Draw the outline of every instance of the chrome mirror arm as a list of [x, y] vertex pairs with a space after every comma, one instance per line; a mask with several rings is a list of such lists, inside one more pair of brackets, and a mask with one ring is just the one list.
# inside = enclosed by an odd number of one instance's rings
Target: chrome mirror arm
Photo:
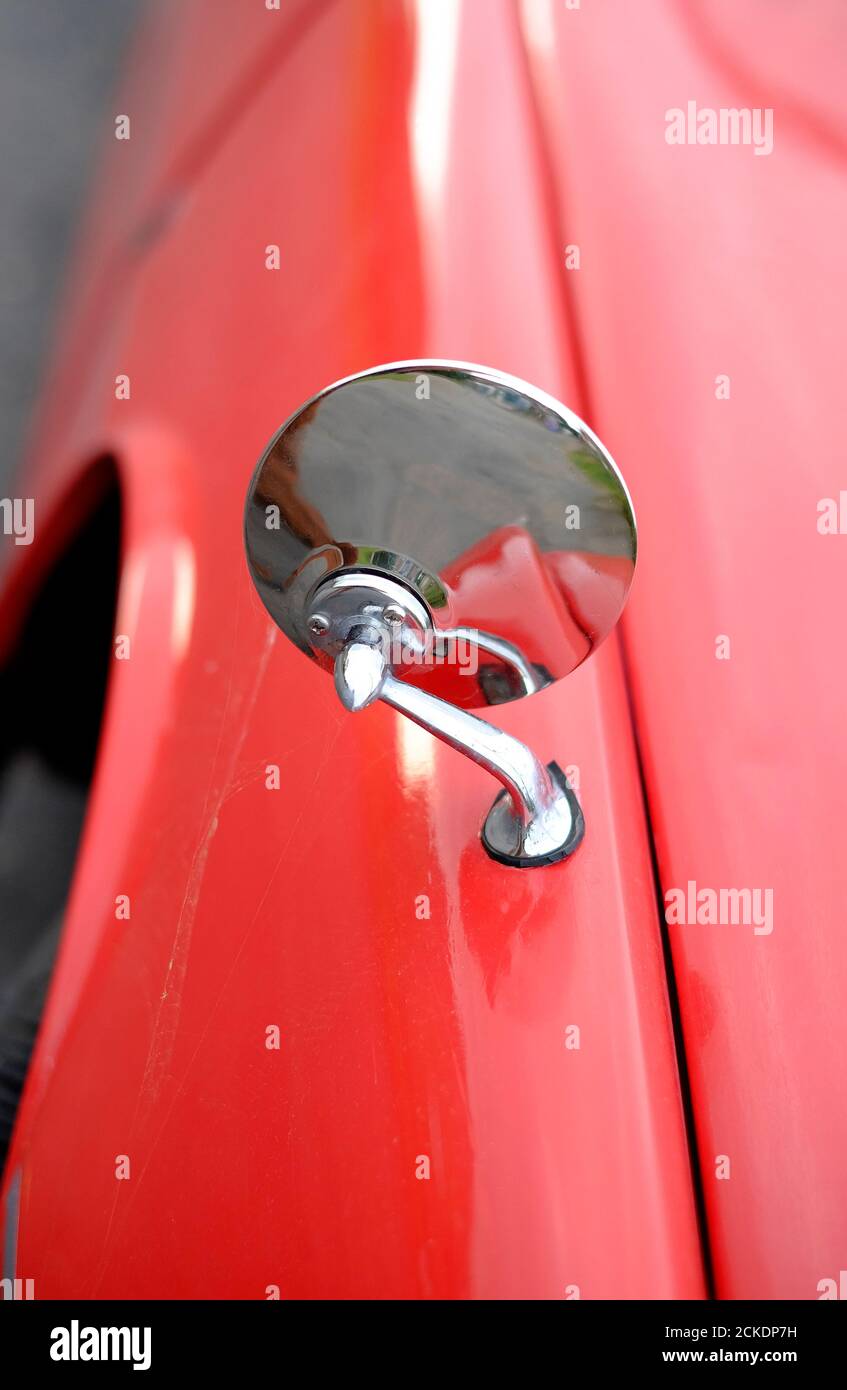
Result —
[[536, 692], [551, 683], [550, 678], [545, 676], [526, 659], [518, 647], [506, 640], [483, 630], [463, 626], [443, 630], [438, 634], [442, 641], [463, 641], [473, 644], [479, 649], [496, 657], [513, 670], [518, 678], [521, 686], [521, 695], [525, 696]]
[[[489, 854], [500, 862], [521, 867], [539, 866], [556, 862], [570, 855], [581, 841], [585, 829], [581, 809], [558, 764], [544, 765], [524, 743], [476, 716], [393, 675], [387, 655], [393, 635], [372, 601], [353, 623], [334, 661], [335, 686], [343, 705], [352, 712], [362, 710], [378, 698], [490, 772], [505, 788], [492, 806], [482, 829], [482, 842]], [[332, 625], [324, 627], [325, 614], [313, 614], [313, 635], [324, 640]], [[516, 650], [510, 643], [501, 644], [510, 654], [511, 661]], [[524, 669], [534, 677], [533, 669], [524, 661]], [[470, 628], [463, 633], [476, 636]], [[396, 603], [388, 607], [396, 612]]]
[[529, 827], [555, 798], [550, 776], [544, 766], [528, 747], [515, 738], [467, 711], [461, 709], [388, 673], [382, 685], [379, 698], [458, 751], [465, 754], [496, 777], [511, 795], [515, 810], [525, 827]]

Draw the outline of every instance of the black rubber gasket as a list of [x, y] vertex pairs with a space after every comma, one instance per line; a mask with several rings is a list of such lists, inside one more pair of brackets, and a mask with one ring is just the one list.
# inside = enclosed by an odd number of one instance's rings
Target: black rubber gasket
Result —
[[[534, 857], [506, 855], [495, 849], [486, 838], [484, 824], [481, 833], [482, 845], [491, 858], [509, 867], [523, 868], [540, 867], [560, 862], [573, 854], [581, 843], [585, 832], [585, 822], [581, 807], [575, 794], [568, 784], [564, 773], [554, 760], [546, 765], [553, 779], [565, 794], [572, 811], [573, 821], [570, 834], [562, 846], [546, 855]], [[511, 794], [505, 789], [495, 799], [494, 806]], [[486, 825], [491, 812], [486, 817]]]

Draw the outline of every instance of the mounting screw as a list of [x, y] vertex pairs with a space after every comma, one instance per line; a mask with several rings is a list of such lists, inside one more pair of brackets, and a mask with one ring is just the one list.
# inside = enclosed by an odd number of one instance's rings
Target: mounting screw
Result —
[[327, 617], [322, 614], [313, 614], [308, 621], [308, 630], [311, 635], [315, 637], [323, 636], [328, 630], [330, 625]]
[[382, 611], [382, 615], [385, 621], [392, 625], [398, 625], [406, 621], [406, 614], [403, 608], [399, 604], [388, 603]]

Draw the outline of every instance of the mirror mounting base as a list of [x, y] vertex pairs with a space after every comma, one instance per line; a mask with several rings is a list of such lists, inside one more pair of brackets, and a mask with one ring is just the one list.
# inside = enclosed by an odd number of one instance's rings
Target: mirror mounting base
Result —
[[538, 854], [527, 853], [521, 819], [515, 815], [511, 799], [506, 789], [498, 795], [485, 821], [481, 834], [482, 844], [489, 856], [502, 864], [520, 868], [545, 866], [560, 862], [571, 856], [581, 844], [585, 831], [585, 823], [581, 806], [557, 762], [553, 761], [546, 765], [552, 781], [568, 804], [571, 816], [571, 828], [567, 838], [561, 846], [546, 853]]

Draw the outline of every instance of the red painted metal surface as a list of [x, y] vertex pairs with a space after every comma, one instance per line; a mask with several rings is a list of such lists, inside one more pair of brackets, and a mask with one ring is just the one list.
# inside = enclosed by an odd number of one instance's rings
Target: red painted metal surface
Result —
[[[115, 453], [127, 505], [118, 633], [131, 637], [131, 659], [115, 662], [96, 780], [57, 971], [7, 1171], [22, 1175], [17, 1274], [35, 1279], [37, 1296], [263, 1297], [276, 1285], [283, 1297], [701, 1297], [703, 1279], [646, 830], [619, 648], [614, 640], [564, 684], [491, 715], [547, 757], [577, 768], [589, 833], [571, 864], [522, 874], [487, 859], [477, 835], [496, 788], [484, 773], [382, 706], [352, 718], [339, 708], [330, 682], [271, 628], [247, 577], [241, 546], [242, 499], [256, 456], [280, 420], [325, 383], [376, 362], [428, 355], [478, 360], [517, 374], [577, 405], [573, 348], [554, 293], [559, 271], [528, 80], [512, 7], [490, 0], [460, 7], [420, 5], [354, 1], [315, 8], [276, 71], [225, 129], [92, 332], [90, 309], [69, 326], [64, 345], [85, 346], [85, 371], [61, 357], [34, 452], [33, 488], [46, 518], [92, 458]], [[131, 400], [114, 400], [115, 374], [131, 376]], [[265, 269], [265, 246], [280, 245], [281, 270]], [[131, 918], [115, 920], [116, 896], [129, 895]], [[116, 1179], [118, 1156], [129, 1157], [129, 1179]], [[280, 1049], [265, 1046], [271, 1026], [280, 1028]]]
[[[718, 1295], [728, 1297], [817, 1299], [847, 1260], [847, 1110], [844, 1093], [847, 863], [842, 849], [845, 781], [843, 608], [847, 571], [847, 538], [819, 532], [819, 503], [846, 487], [842, 450], [845, 180], [845, 91], [833, 65], [847, 38], [844, 7], [821, 5], [812, 27], [791, 7], [751, 4], [607, 4], [582, 13], [530, 2], [523, 10], [559, 201], [560, 241], [582, 247], [582, 266], [570, 279], [591, 401], [590, 422], [627, 466], [640, 510], [640, 575], [623, 624], [663, 888], [772, 890], [772, 930], [752, 924], [678, 923], [669, 928], [679, 992]], [[701, 108], [774, 108], [774, 152], [761, 157], [749, 146], [668, 146], [664, 113], [691, 100]], [[731, 381], [728, 400], [715, 390], [722, 374]]]

